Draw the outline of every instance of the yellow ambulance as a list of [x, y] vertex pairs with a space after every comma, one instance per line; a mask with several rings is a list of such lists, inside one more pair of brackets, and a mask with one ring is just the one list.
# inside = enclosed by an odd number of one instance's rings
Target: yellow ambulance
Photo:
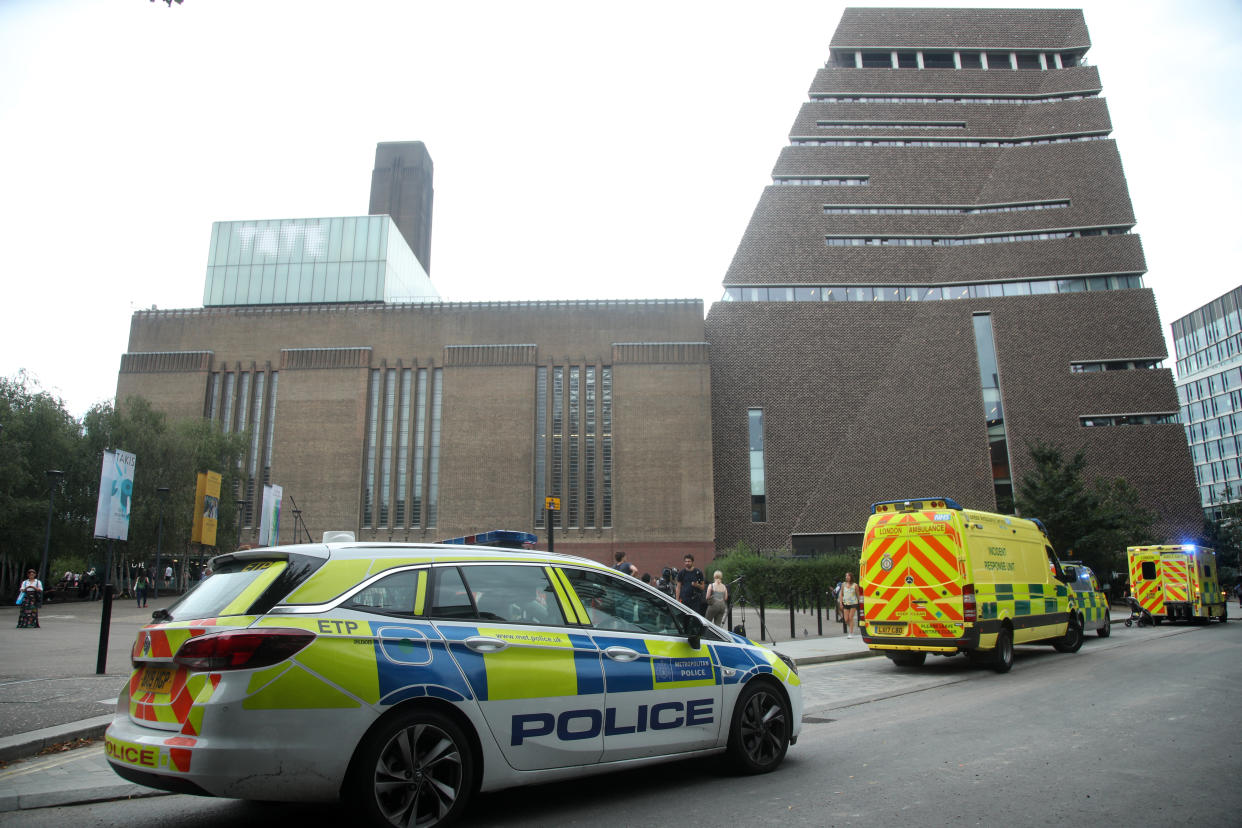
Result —
[[1083, 620], [1074, 591], [1070, 588], [1041, 523], [1027, 519], [967, 509], [949, 498], [935, 497], [874, 503], [866, 529], [860, 564], [863, 639], [870, 649], [884, 654], [900, 667], [923, 665], [928, 653], [946, 656], [963, 653], [1003, 674], [1012, 667], [1014, 644], [1050, 644], [1060, 652], [1076, 652], [1083, 642]]
[[1149, 612], [1156, 623], [1166, 620], [1186, 620], [1205, 623], [1214, 618], [1222, 622], [1228, 621], [1224, 594], [1221, 589], [1215, 551], [1192, 544], [1176, 545], [1132, 546], [1127, 549], [1131, 593], [1143, 608]]

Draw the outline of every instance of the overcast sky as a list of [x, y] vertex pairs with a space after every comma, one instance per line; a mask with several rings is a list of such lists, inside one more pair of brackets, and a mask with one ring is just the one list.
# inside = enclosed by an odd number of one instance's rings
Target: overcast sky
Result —
[[[26, 370], [78, 415], [112, 396], [134, 309], [200, 307], [212, 221], [365, 214], [377, 141], [423, 140], [436, 166], [431, 278], [445, 300], [719, 298], [721, 281], [846, 5], [930, 5], [925, 3], [747, 2], [424, 2], [392, 0], [187, 0], [180, 6], [145, 0], [0, 0], [0, 274], [5, 312], [0, 331], [0, 377]], [[939, 5], [1083, 7], [1128, 181], [1166, 336], [1171, 321], [1242, 283], [1239, 194], [1242, 190], [1242, 4], [1237, 0], [1136, 0], [1058, 4], [992, 2]]]

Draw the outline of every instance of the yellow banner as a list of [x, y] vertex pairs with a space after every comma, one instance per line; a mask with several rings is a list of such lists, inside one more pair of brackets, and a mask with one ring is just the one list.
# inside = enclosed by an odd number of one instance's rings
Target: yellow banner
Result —
[[209, 471], [198, 473], [191, 540], [207, 546], [215, 546], [218, 522], [219, 498], [222, 478], [219, 473]]

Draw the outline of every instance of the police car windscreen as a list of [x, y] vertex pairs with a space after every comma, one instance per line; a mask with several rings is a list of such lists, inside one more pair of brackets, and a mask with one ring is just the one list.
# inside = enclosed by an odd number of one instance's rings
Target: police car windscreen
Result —
[[259, 594], [256, 594], [246, 601], [244, 593], [261, 578], [267, 583], [287, 565], [284, 560], [262, 561], [230, 561], [197, 585], [179, 601], [169, 608], [169, 620], [185, 620], [244, 614]]

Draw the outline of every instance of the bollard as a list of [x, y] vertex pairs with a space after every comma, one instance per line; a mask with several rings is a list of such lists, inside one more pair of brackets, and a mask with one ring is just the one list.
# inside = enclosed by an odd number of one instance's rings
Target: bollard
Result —
[[790, 635], [791, 639], [796, 639], [795, 612], [795, 595], [791, 592], [788, 597], [788, 608], [790, 631]]
[[815, 593], [815, 605], [817, 620], [817, 625], [818, 635], [822, 637], [823, 633], [823, 619], [821, 609], [820, 591], [816, 588]]

